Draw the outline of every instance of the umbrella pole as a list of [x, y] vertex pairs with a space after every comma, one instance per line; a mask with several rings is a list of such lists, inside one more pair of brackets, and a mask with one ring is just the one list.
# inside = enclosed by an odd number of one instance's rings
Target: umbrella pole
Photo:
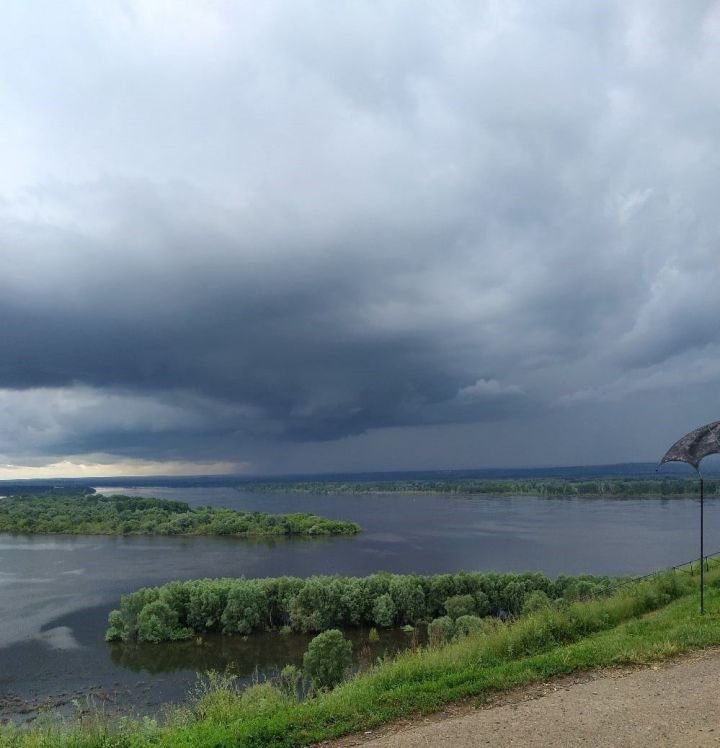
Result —
[[701, 614], [704, 614], [704, 481], [702, 476], [700, 476], [700, 610]]

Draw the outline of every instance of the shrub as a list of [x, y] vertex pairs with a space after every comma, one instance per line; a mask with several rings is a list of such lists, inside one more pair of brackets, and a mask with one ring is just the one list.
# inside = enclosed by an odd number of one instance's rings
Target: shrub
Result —
[[480, 617], [490, 615], [491, 609], [490, 599], [487, 594], [481, 590], [475, 593], [475, 611]]
[[[218, 585], [207, 584], [205, 579], [188, 583], [187, 605], [187, 624], [196, 631], [202, 632], [218, 628], [227, 602], [228, 582]], [[167, 587], [162, 588], [166, 602], [170, 604], [170, 598], [167, 594], [169, 590], [176, 591], [176, 582]]]
[[222, 618], [223, 630], [227, 633], [249, 634], [253, 631], [263, 627], [265, 611], [268, 607], [266, 596], [260, 586], [250, 581], [241, 580], [230, 589]]
[[376, 642], [380, 640], [379, 634], [376, 628], [372, 627], [369, 631], [368, 636], [368, 640], [371, 642]]
[[396, 611], [396, 607], [392, 597], [386, 593], [377, 598], [373, 607], [373, 619], [376, 624], [383, 627], [389, 627], [393, 625], [395, 621]]
[[397, 617], [400, 623], [408, 624], [423, 619], [426, 615], [427, 608], [425, 594], [422, 587], [421, 579], [415, 575], [393, 575], [390, 580], [389, 587], [389, 593], [397, 609]]
[[123, 639], [125, 632], [125, 625], [123, 617], [120, 611], [114, 609], [109, 615], [108, 621], [109, 627], [106, 632], [105, 637], [106, 641], [119, 641]]
[[232, 719], [237, 713], [240, 702], [240, 695], [237, 683], [237, 677], [228, 672], [221, 672], [210, 670], [199, 678], [194, 690], [194, 711], [198, 719], [214, 722], [226, 722]]
[[283, 666], [278, 678], [280, 690], [287, 695], [292, 697], [296, 697], [299, 684], [302, 677], [302, 674], [299, 668], [291, 664]]
[[165, 602], [157, 600], [144, 606], [138, 617], [138, 637], [140, 641], [157, 643], [163, 641], [192, 637], [192, 630], [179, 627], [177, 615]]
[[494, 628], [494, 624], [490, 621], [474, 615], [464, 615], [457, 618], [455, 622], [455, 633], [456, 637], [465, 636], [472, 633], [483, 632], [489, 632]]
[[290, 613], [291, 625], [296, 628], [306, 632], [319, 632], [338, 624], [343, 618], [343, 606], [341, 585], [336, 577], [312, 577], [308, 578], [292, 600]]
[[225, 724], [244, 718], [255, 718], [272, 714], [293, 700], [282, 690], [267, 682], [256, 684], [243, 690], [238, 686], [237, 677], [228, 672], [210, 671], [200, 678], [194, 690], [194, 711], [197, 718], [218, 724]]
[[550, 608], [553, 604], [547, 594], [540, 590], [535, 590], [525, 597], [522, 609], [523, 615]]
[[249, 718], [255, 718], [260, 716], [269, 715], [277, 711], [287, 700], [286, 695], [279, 689], [267, 682], [254, 685], [242, 691], [240, 698], [240, 705], [243, 715]]
[[345, 672], [351, 663], [352, 644], [336, 629], [331, 629], [320, 634], [311, 641], [303, 659], [303, 664], [305, 672], [310, 678], [314, 686], [318, 688], [331, 688], [341, 682]]
[[454, 620], [462, 616], [471, 615], [475, 612], [475, 601], [472, 595], [466, 594], [461, 595], [456, 595], [449, 598], [445, 601], [445, 606], [448, 616]]
[[501, 608], [507, 611], [512, 615], [518, 614], [522, 609], [523, 602], [530, 589], [518, 579], [509, 582], [506, 586], [502, 595], [503, 600]]
[[428, 626], [428, 643], [432, 646], [438, 646], [447, 642], [453, 637], [455, 630], [455, 625], [452, 619], [448, 615], [434, 619]]

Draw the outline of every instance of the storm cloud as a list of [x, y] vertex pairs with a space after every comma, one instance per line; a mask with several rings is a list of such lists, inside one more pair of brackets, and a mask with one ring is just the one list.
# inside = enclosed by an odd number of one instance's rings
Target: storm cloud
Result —
[[423, 467], [467, 467], [653, 459], [683, 430], [718, 417], [720, 373], [720, 212], [716, 206], [720, 176], [720, 4], [713, 2], [485, 2], [109, 2], [9, 3], [1, 10], [0, 170], [0, 464], [38, 466], [61, 461], [195, 463], [264, 472]]

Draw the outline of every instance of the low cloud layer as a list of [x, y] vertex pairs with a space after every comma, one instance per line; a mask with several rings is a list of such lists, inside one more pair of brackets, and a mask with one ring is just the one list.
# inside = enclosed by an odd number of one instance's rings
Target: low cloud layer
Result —
[[0, 241], [0, 463], [34, 467], [91, 459], [104, 464], [223, 465], [256, 472], [594, 462], [655, 458], [683, 430], [718, 417], [720, 331], [718, 174], [720, 7], [716, 2], [502, 3], [175, 3], [139, 2], [12, 4], [1, 10]]

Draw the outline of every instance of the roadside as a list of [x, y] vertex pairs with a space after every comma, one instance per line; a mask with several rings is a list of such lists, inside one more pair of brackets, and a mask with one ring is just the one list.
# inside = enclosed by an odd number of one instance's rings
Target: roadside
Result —
[[713, 648], [647, 667], [613, 668], [565, 677], [495, 695], [483, 701], [468, 700], [437, 714], [394, 723], [365, 734], [349, 736], [323, 745], [339, 748], [361, 745], [371, 748], [414, 748], [418, 746], [452, 745], [459, 748], [482, 745], [555, 746], [663, 746], [691, 747], [720, 746], [720, 694], [716, 688], [720, 678], [720, 648]]

